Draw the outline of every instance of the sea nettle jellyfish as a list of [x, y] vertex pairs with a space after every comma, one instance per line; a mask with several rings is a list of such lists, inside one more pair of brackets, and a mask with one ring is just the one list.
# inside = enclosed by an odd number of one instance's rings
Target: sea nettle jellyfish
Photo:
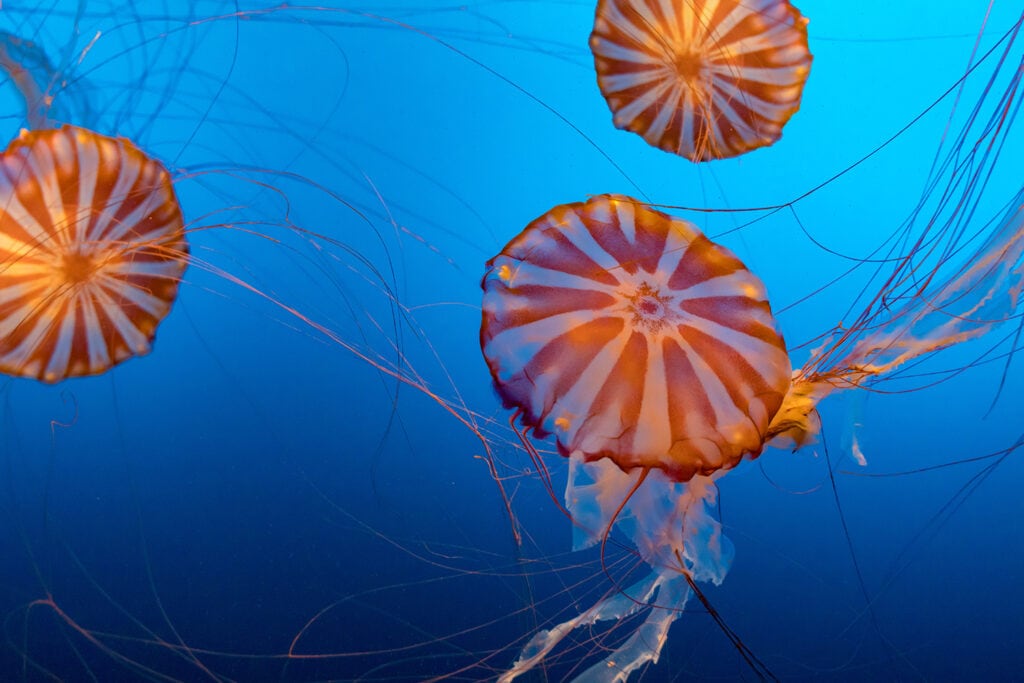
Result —
[[774, 143], [782, 136], [782, 128], [798, 109], [812, 59], [808, 47], [806, 20], [787, 0], [731, 0], [664, 2], [653, 0], [599, 0], [591, 42], [600, 89], [613, 113], [615, 126], [641, 135], [649, 144], [697, 162], [736, 156]]
[[[766, 445], [807, 445], [821, 428], [814, 408], [834, 389], [861, 386], [912, 359], [984, 333], [1014, 314], [1024, 280], [1024, 189], [992, 232], [949, 279], [930, 282], [883, 324], [864, 316], [854, 331], [833, 342], [790, 379], [789, 360], [762, 283], [728, 250], [710, 241], [692, 225], [623, 196], [599, 196], [582, 203], [558, 206], [531, 223], [490, 262], [484, 278], [481, 346], [501, 398], [535, 439], [554, 435], [559, 453], [571, 461], [564, 503], [574, 524], [576, 550], [608, 538], [615, 526], [631, 539], [641, 558], [653, 568], [649, 576], [554, 627], [537, 633], [502, 680], [511, 680], [534, 667], [573, 630], [650, 608], [647, 619], [618, 647], [580, 674], [580, 680], [622, 681], [646, 663], [657, 660], [670, 626], [684, 610], [697, 581], [723, 581], [733, 553], [710, 509], [715, 502], [714, 479], [746, 458], [757, 458]], [[736, 640], [738, 649], [753, 667], [764, 666]], [[830, 357], [849, 343], [847, 355]]]
[[693, 226], [621, 196], [598, 196], [585, 203], [559, 206], [534, 221], [489, 264], [484, 280], [482, 349], [505, 406], [517, 408], [521, 423], [539, 438], [554, 433], [560, 454], [572, 460], [565, 502], [577, 532], [576, 549], [605, 538], [620, 519], [644, 560], [655, 569], [649, 577], [553, 629], [540, 632], [526, 647], [505, 681], [533, 667], [572, 630], [601, 620], [622, 618], [657, 597], [659, 606], [625, 643], [582, 675], [622, 679], [657, 655], [672, 622], [685, 607], [693, 580], [723, 580], [732, 554], [706, 507], [714, 502], [713, 476], [762, 451], [769, 425], [789, 385], [790, 363], [769, 306], [763, 284], [728, 250], [710, 241]]
[[182, 215], [166, 169], [127, 140], [104, 137], [85, 129], [66, 126], [58, 130], [24, 131], [0, 157], [0, 313], [0, 372], [55, 382], [70, 377], [99, 374], [130, 357], [148, 353], [158, 325], [171, 308], [187, 261]]

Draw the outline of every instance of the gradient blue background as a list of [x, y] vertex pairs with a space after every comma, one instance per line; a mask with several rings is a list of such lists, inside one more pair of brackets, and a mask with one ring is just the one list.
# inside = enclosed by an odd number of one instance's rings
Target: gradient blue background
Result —
[[[55, 104], [74, 123], [129, 137], [170, 168], [192, 233], [193, 265], [151, 354], [96, 377], [47, 386], [23, 379], [0, 382], [0, 614], [4, 614], [0, 680], [418, 680], [451, 673], [454, 680], [486, 679], [510, 664], [534, 627], [569, 618], [608, 589], [595, 552], [571, 554], [571, 527], [547, 496], [510, 433], [477, 346], [482, 265], [528, 222], [554, 205], [614, 191], [668, 204], [724, 209], [684, 215], [737, 253], [765, 282], [796, 365], [806, 361], [810, 341], [844, 319], [858, 294], [878, 287], [865, 267], [821, 290], [895, 231], [917, 202], [956, 101], [950, 96], [873, 158], [772, 216], [733, 210], [788, 202], [857, 162], [908, 123], [965, 73], [988, 3], [803, 0], [814, 62], [801, 107], [776, 145], [736, 159], [695, 166], [615, 129], [596, 85], [587, 44], [594, 4], [511, 0], [443, 5], [410, 0], [362, 8], [376, 16], [312, 8], [234, 15], [231, 3], [4, 3], [0, 29], [34, 41], [68, 82]], [[772, 450], [721, 479], [721, 518], [737, 556], [726, 582], [706, 595], [748, 647], [782, 680], [1010, 680], [1024, 665], [1024, 566], [1020, 453], [912, 475], [868, 477], [972, 458], [1011, 447], [1024, 431], [1024, 367], [1003, 357], [916, 392], [834, 396], [822, 408], [838, 503], [821, 445], [793, 454]], [[643, 671], [647, 681], [755, 679], [710, 617], [695, 607], [674, 625], [660, 663]], [[519, 548], [475, 434], [430, 397], [375, 370], [336, 339], [383, 364], [398, 363], [488, 435], [525, 538]], [[1011, 132], [978, 214], [989, 219], [1021, 188], [1024, 134]], [[966, 367], [990, 348], [1005, 355], [1016, 327], [1010, 323], [983, 340], [942, 354], [917, 371]], [[1019, 3], [996, 0], [979, 45], [984, 51], [1018, 19]], [[3, 129], [12, 138], [24, 122], [9, 83], [0, 98]], [[594, 649], [585, 641], [560, 656], [548, 679], [559, 680]], [[985, 89], [985, 65], [961, 94], [952, 130]], [[286, 660], [291, 640], [323, 609], [293, 651], [326, 657]], [[310, 242], [280, 227], [286, 220], [331, 239]], [[854, 428], [869, 465], [860, 468], [850, 457], [849, 437]], [[333, 340], [273, 302], [293, 307], [337, 336]], [[564, 486], [564, 462], [548, 456], [558, 491]], [[869, 617], [855, 567], [861, 571], [875, 618]], [[1021, 69], [1019, 44], [1003, 71]], [[255, 292], [228, 281], [222, 270], [253, 286]], [[928, 385], [920, 376], [890, 389]], [[31, 602], [50, 597], [61, 612]]]

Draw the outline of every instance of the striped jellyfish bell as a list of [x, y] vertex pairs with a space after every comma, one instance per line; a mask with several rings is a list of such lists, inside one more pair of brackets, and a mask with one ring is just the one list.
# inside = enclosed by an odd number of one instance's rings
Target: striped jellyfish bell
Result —
[[157, 326], [170, 310], [189, 257], [182, 216], [167, 170], [124, 138], [110, 138], [79, 127], [65, 126], [59, 129], [23, 131], [0, 157], [0, 372], [54, 383], [68, 377], [100, 374], [121, 361], [149, 352]]
[[777, 142], [785, 124], [798, 109], [811, 62], [805, 18], [786, 0], [599, 0], [590, 41], [600, 88], [619, 128], [640, 134], [649, 144], [697, 162], [735, 156]]
[[694, 226], [623, 196], [603, 195], [584, 202], [557, 206], [531, 223], [489, 263], [483, 281], [482, 350], [505, 407], [520, 409], [522, 423], [541, 438], [554, 433], [560, 453], [590, 461], [608, 457], [624, 470], [655, 467], [677, 482], [735, 466], [744, 456], [755, 457], [761, 452], [768, 426], [790, 384], [790, 362], [761, 282], [728, 250], [710, 241]]

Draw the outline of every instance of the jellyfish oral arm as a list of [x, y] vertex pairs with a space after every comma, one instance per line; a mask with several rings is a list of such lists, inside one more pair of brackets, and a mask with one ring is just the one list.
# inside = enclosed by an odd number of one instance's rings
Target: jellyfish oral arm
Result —
[[498, 678], [499, 683], [512, 681], [541, 662], [563, 638], [577, 628], [593, 625], [602, 621], [619, 621], [643, 609], [649, 609], [646, 619], [619, 647], [575, 678], [576, 682], [625, 682], [631, 673], [647, 663], [657, 663], [661, 649], [667, 638], [669, 627], [683, 611], [692, 592], [684, 575], [673, 571], [662, 572], [652, 571], [649, 575], [625, 589], [619, 589], [576, 617], [536, 633], [525, 646], [511, 669]]
[[[865, 311], [856, 327], [817, 349], [803, 369], [797, 370], [780, 409], [768, 427], [766, 442], [775, 447], [800, 447], [814, 442], [821, 427], [816, 410], [817, 404], [834, 390], [859, 386], [889, 373], [907, 362], [964, 341], [980, 337], [1017, 314], [1024, 282], [1024, 192], [1023, 188], [1012, 200], [1002, 220], [984, 242], [964, 260], [963, 264], [944, 279], [935, 278], [893, 312], [883, 308]], [[884, 290], [875, 300], [891, 299], [889, 291]]]
[[566, 492], [566, 506], [574, 520], [574, 550], [581, 550], [599, 543], [613, 527], [628, 537], [652, 571], [627, 588], [614, 587], [609, 594], [579, 615], [533, 635], [514, 664], [498, 681], [508, 682], [541, 663], [572, 630], [606, 621], [618, 621], [647, 609], [647, 617], [621, 645], [577, 677], [577, 681], [626, 681], [630, 673], [647, 663], [657, 663], [671, 624], [681, 615], [692, 593], [690, 580], [722, 583], [735, 554], [731, 542], [721, 534], [720, 523], [709, 513], [718, 493], [712, 477], [698, 476], [685, 483], [672, 482], [661, 470], [652, 469], [639, 487], [635, 487], [643, 470], [625, 472], [606, 458], [587, 463], [579, 453], [571, 454], [569, 480]]
[[581, 550], [596, 544], [612, 531], [611, 525], [630, 539], [645, 562], [655, 568], [678, 572], [685, 570], [696, 580], [721, 584], [733, 559], [733, 546], [721, 533], [720, 523], [709, 513], [717, 498], [717, 488], [714, 482], [720, 474], [694, 477], [686, 483], [674, 482], [661, 470], [651, 469], [642, 485], [625, 500], [644, 470], [637, 469], [626, 473], [608, 459], [587, 462], [577, 452], [570, 457], [569, 479], [566, 491], [566, 506], [574, 520], [573, 550]]

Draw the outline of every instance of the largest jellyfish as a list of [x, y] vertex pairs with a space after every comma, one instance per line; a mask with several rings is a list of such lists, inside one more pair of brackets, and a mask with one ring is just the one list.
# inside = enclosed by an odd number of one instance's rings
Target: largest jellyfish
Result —
[[806, 444], [818, 431], [816, 404], [834, 388], [854, 386], [919, 355], [984, 332], [1013, 313], [1021, 285], [1021, 256], [1024, 249], [1024, 191], [1015, 197], [1001, 223], [960, 271], [930, 289], [924, 306], [916, 300], [861, 337], [846, 355], [826, 365], [818, 355], [791, 379], [789, 360], [761, 282], [729, 251], [709, 240], [690, 224], [623, 196], [597, 196], [583, 203], [557, 206], [534, 221], [489, 263], [484, 280], [482, 348], [499, 394], [536, 438], [554, 434], [559, 452], [571, 461], [564, 505], [573, 519], [575, 549], [606, 539], [615, 526], [631, 539], [651, 574], [563, 623], [535, 634], [502, 680], [510, 680], [537, 665], [571, 630], [600, 621], [618, 619], [651, 607], [646, 619], [620, 647], [582, 673], [580, 680], [625, 681], [633, 670], [657, 658], [670, 626], [686, 606], [696, 581], [723, 581], [734, 551], [708, 508], [716, 501], [715, 478], [747, 458], [756, 458], [766, 445]]
[[620, 618], [657, 597], [659, 607], [620, 649], [589, 671], [623, 678], [653, 656], [690, 594], [688, 579], [722, 581], [732, 553], [705, 507], [714, 500], [713, 475], [761, 452], [770, 420], [779, 409], [789, 381], [789, 359], [767, 303], [764, 287], [729, 251], [711, 242], [691, 225], [620, 196], [598, 196], [585, 203], [558, 206], [532, 223], [491, 262], [484, 280], [482, 348], [505, 405], [519, 408], [522, 422], [537, 435], [555, 434], [560, 452], [572, 461], [565, 503], [575, 523], [577, 549], [598, 541], [617, 523], [626, 529], [644, 560], [654, 568], [650, 576], [553, 630], [540, 632], [528, 645], [507, 678], [533, 666], [573, 628], [599, 620]]

